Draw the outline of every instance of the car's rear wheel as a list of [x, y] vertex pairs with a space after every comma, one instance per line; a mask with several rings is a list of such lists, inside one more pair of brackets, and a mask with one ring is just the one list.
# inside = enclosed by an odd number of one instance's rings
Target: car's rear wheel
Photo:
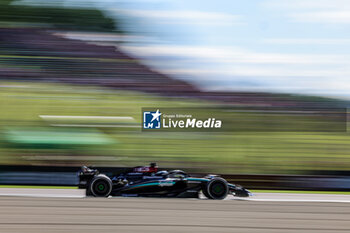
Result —
[[229, 190], [226, 180], [222, 178], [216, 177], [208, 182], [205, 188], [202, 190], [204, 195], [209, 199], [213, 199], [220, 200], [225, 199], [228, 194]]
[[112, 182], [110, 178], [104, 175], [98, 175], [94, 177], [91, 182], [88, 189], [87, 190], [87, 194], [88, 192], [91, 193], [93, 196], [98, 197], [108, 197], [110, 194], [112, 190]]

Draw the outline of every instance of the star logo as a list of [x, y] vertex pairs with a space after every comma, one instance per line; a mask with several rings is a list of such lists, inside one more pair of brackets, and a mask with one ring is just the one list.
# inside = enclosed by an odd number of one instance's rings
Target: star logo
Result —
[[152, 123], [156, 118], [158, 122], [159, 120], [160, 115], [161, 117], [161, 113], [159, 112], [159, 108], [155, 113], [151, 113], [151, 114], [153, 117], [151, 121]]
[[161, 127], [161, 116], [162, 114], [158, 108], [157, 111], [144, 111], [143, 114], [143, 129], [160, 129]]

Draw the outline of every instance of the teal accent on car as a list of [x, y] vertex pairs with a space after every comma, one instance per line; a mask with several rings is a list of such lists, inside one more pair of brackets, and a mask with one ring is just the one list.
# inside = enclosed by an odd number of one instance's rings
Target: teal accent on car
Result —
[[167, 182], [164, 181], [160, 182], [155, 182], [143, 184], [140, 184], [129, 187], [132, 188], [139, 187], [148, 186], [152, 186], [156, 185], [159, 186], [157, 185], [161, 186], [162, 183], [168, 183], [173, 185], [177, 182]]
[[209, 179], [201, 178], [187, 178], [188, 181], [201, 181], [202, 182], [209, 181]]
[[132, 186], [133, 188], [136, 187], [151, 186], [155, 185], [159, 185], [159, 182], [155, 182], [153, 183], [149, 183], [136, 185]]

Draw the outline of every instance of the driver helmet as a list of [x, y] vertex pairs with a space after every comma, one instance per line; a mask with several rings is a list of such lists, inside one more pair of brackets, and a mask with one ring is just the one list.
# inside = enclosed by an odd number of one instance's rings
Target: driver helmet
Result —
[[170, 173], [168, 171], [164, 170], [160, 171], [159, 171], [154, 175], [157, 176], [166, 176]]

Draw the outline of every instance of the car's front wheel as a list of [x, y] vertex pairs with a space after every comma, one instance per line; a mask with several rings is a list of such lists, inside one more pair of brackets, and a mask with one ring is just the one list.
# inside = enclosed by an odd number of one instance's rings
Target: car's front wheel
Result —
[[208, 199], [212, 199], [221, 200], [226, 198], [228, 194], [229, 190], [228, 185], [225, 179], [219, 177], [215, 177], [217, 178], [214, 178], [207, 183], [206, 187], [203, 188], [203, 193]]
[[100, 175], [95, 176], [90, 183], [90, 184], [87, 190], [87, 194], [92, 194], [92, 196], [99, 197], [108, 197], [110, 194], [112, 190], [112, 182], [110, 178], [104, 175], [100, 174]]

